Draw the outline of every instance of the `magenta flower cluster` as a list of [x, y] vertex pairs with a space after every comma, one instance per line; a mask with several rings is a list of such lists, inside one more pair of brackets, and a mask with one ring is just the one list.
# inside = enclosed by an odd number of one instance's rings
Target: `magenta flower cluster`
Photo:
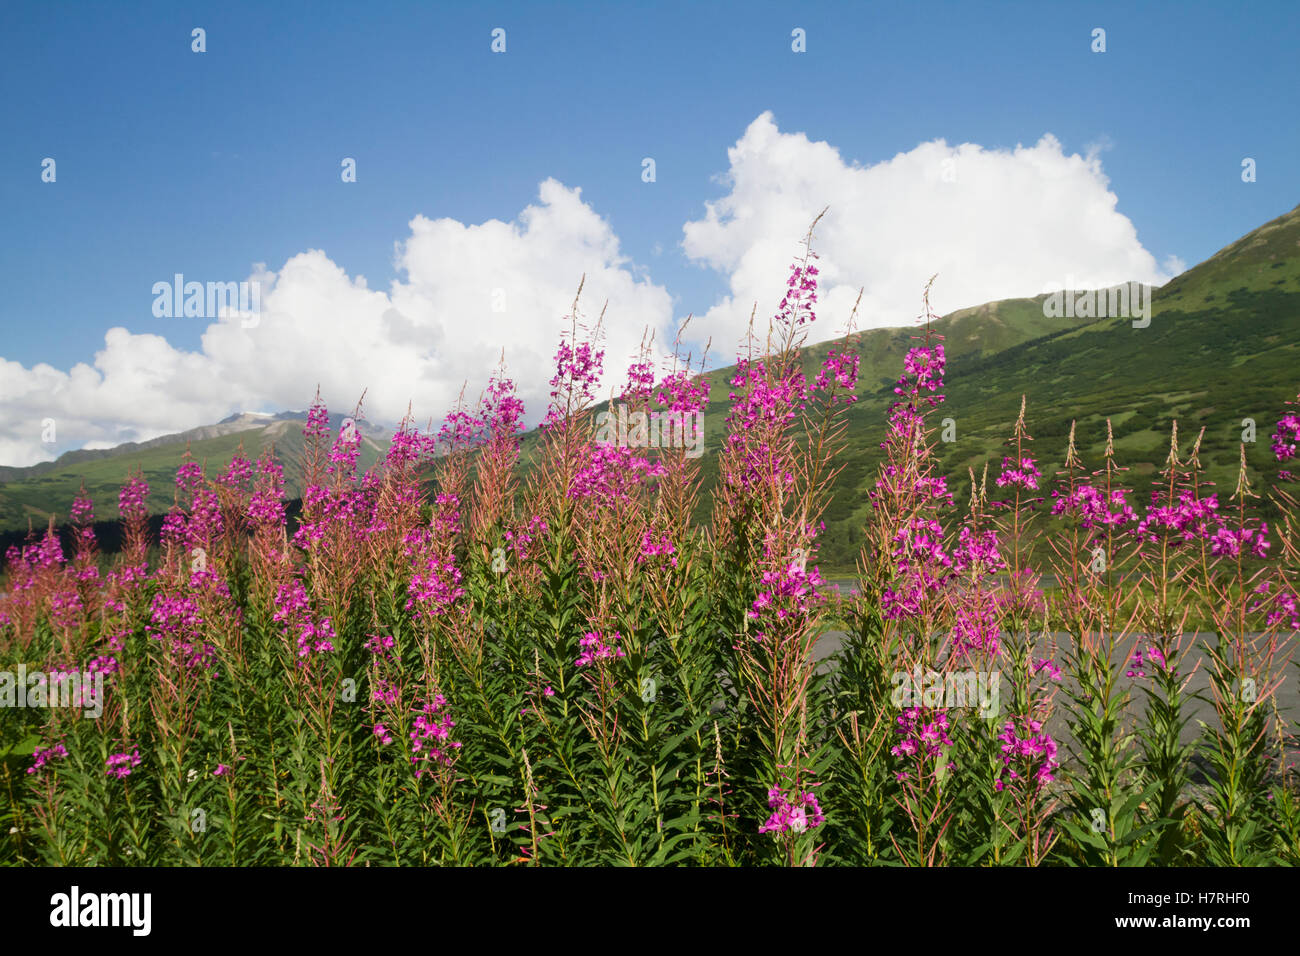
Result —
[[1154, 646], [1149, 646], [1144, 650], [1139, 648], [1132, 656], [1130, 662], [1130, 668], [1125, 672], [1127, 677], [1143, 678], [1147, 676], [1145, 668], [1149, 666], [1153, 666], [1162, 670], [1167, 669], [1167, 663], [1164, 655], [1160, 649]]
[[27, 775], [39, 773], [51, 760], [67, 758], [68, 754], [66, 747], [60, 742], [50, 747], [37, 746], [33, 751], [34, 764], [26, 770]]
[[1277, 461], [1284, 462], [1297, 458], [1298, 453], [1297, 449], [1300, 444], [1300, 415], [1291, 413], [1282, 417], [1278, 422], [1272, 438], [1272, 443], [1271, 447]]
[[542, 424], [544, 428], [553, 429], [565, 423], [569, 415], [586, 406], [594, 397], [596, 384], [601, 376], [604, 351], [595, 349], [591, 342], [579, 342], [576, 346], [562, 339], [555, 356], [556, 374], [550, 381], [552, 388], [550, 395], [551, 403]]
[[648, 528], [643, 534], [641, 546], [636, 559], [638, 563], [643, 563], [651, 558], [664, 557], [673, 568], [678, 567], [678, 560], [676, 556], [676, 549], [669, 535], [663, 531], [656, 534]]
[[[808, 568], [804, 561], [782, 561], [777, 569], [764, 570], [761, 578], [762, 586], [747, 615], [753, 620], [763, 622], [763, 628], [754, 632], [754, 640], [764, 640], [768, 633], [767, 628], [776, 627], [782, 633], [788, 633], [793, 629], [797, 630], [812, 617], [821, 598], [819, 588], [824, 582], [817, 567]], [[769, 554], [769, 564], [773, 557]]]
[[1244, 527], [1233, 529], [1222, 527], [1217, 530], [1211, 539], [1211, 554], [1222, 557], [1236, 557], [1246, 551], [1257, 558], [1266, 558], [1270, 544], [1267, 538], [1268, 528], [1267, 523], [1261, 521], [1258, 528]]
[[[460, 749], [462, 744], [449, 738], [455, 723], [445, 711], [447, 701], [443, 695], [437, 693], [432, 701], [426, 702], [415, 718], [409, 736], [411, 743], [411, 763], [417, 767], [416, 772], [417, 778], [430, 769], [431, 764], [450, 766], [453, 761], [452, 751]], [[380, 735], [379, 725], [375, 732]]]
[[575, 662], [578, 667], [588, 666], [596, 661], [626, 656], [625, 650], [618, 644], [622, 639], [622, 635], [618, 632], [614, 632], [607, 637], [601, 632], [591, 631], [585, 633], [579, 643], [581, 651]]
[[662, 477], [666, 472], [662, 464], [634, 452], [631, 448], [610, 443], [594, 443], [589, 461], [574, 477], [568, 496], [575, 499], [594, 499], [602, 503], [617, 501], [630, 502], [638, 489], [654, 478]]
[[1137, 519], [1134, 510], [1129, 504], [1124, 489], [1114, 489], [1107, 495], [1105, 491], [1084, 483], [1068, 493], [1053, 492], [1054, 501], [1050, 513], [1055, 516], [1064, 515], [1078, 517], [1081, 528], [1090, 529], [1097, 527], [1120, 526]]
[[332, 620], [327, 616], [315, 622], [306, 591], [300, 579], [295, 577], [277, 589], [276, 608], [273, 614], [273, 620], [282, 625], [282, 634], [295, 642], [300, 667], [313, 654], [333, 652], [335, 635]]
[[536, 540], [549, 531], [548, 523], [540, 516], [535, 515], [530, 517], [529, 521], [514, 529], [505, 531], [504, 536], [518, 559], [522, 561], [527, 559], [530, 545]]
[[124, 521], [144, 521], [147, 515], [146, 500], [149, 490], [148, 482], [141, 475], [132, 475], [119, 493], [119, 511]]
[[133, 748], [131, 753], [118, 753], [110, 755], [106, 761], [106, 774], [110, 777], [124, 779], [131, 774], [132, 770], [140, 765], [142, 759], [137, 748]]
[[[923, 756], [927, 758], [941, 757], [945, 749], [954, 745], [949, 735], [951, 727], [947, 712], [937, 710], [930, 721], [926, 721], [922, 708], [914, 707], [903, 711], [896, 721], [895, 731], [900, 741], [890, 749], [893, 756], [904, 757]], [[898, 776], [901, 780], [908, 775], [902, 771]]]
[[204, 623], [199, 604], [190, 594], [169, 594], [160, 590], [153, 598], [150, 609], [151, 617], [146, 626], [146, 634], [149, 638], [165, 643], [176, 656], [190, 668], [210, 668], [214, 663], [215, 649], [211, 644], [203, 642], [200, 637]]
[[1010, 457], [1004, 457], [1001, 472], [996, 480], [996, 484], [998, 488], [1017, 487], [1030, 491], [1038, 490], [1040, 480], [1042, 476], [1033, 459], [1026, 457], [1017, 460]]
[[1272, 582], [1264, 581], [1254, 589], [1254, 593], [1264, 596], [1258, 601], [1253, 603], [1250, 609], [1253, 613], [1263, 608], [1268, 608], [1267, 624], [1271, 628], [1280, 624], [1294, 631], [1300, 630], [1300, 601], [1292, 590], [1282, 586], [1274, 593]]
[[255, 532], [263, 528], [278, 528], [284, 525], [284, 478], [283, 467], [272, 458], [264, 458], [258, 461], [253, 493], [247, 508], [247, 518], [250, 529]]
[[815, 795], [809, 791], [804, 791], [787, 793], [777, 786], [772, 786], [768, 792], [768, 805], [772, 813], [764, 824], [760, 826], [759, 833], [782, 833], [789, 832], [800, 833], [815, 828], [825, 821], [825, 817]]
[[1218, 512], [1219, 504], [1216, 493], [1199, 499], [1188, 489], [1180, 493], [1177, 503], [1161, 504], [1157, 493], [1153, 491], [1151, 506], [1134, 531], [1136, 536], [1152, 544], [1160, 541], [1160, 532], [1167, 532], [1175, 544], [1210, 538], [1213, 533], [1213, 527], [1221, 522]]
[[944, 532], [941, 523], [935, 518], [915, 517], [895, 534], [892, 553], [896, 578], [893, 584], [885, 589], [882, 596], [882, 607], [885, 618], [904, 619], [919, 615], [927, 597], [937, 595], [954, 579], [969, 572], [986, 575], [1005, 569], [997, 532], [991, 529], [977, 532], [968, 526], [963, 526], [954, 550], [950, 553], [943, 545]]
[[946, 356], [942, 343], [911, 348], [904, 359], [904, 374], [897, 382], [894, 389], [895, 394], [911, 400], [922, 398], [933, 407], [943, 400], [943, 395], [933, 395], [944, 385], [944, 377], [946, 369]]
[[445, 614], [467, 591], [461, 586], [462, 576], [453, 555], [439, 555], [433, 554], [422, 559], [419, 570], [412, 575], [408, 588], [409, 596], [405, 606], [409, 609], [419, 608], [431, 615]]
[[1035, 781], [1035, 788], [1039, 788], [1055, 779], [1054, 774], [1060, 765], [1057, 755], [1057, 744], [1050, 734], [1045, 731], [1041, 721], [1029, 717], [1007, 720], [1000, 735], [1003, 768], [995, 784], [995, 790], [1002, 793], [1010, 780]]
[[954, 653], [960, 656], [968, 656], [978, 652], [998, 654], [1000, 633], [998, 608], [995, 602], [987, 599], [985, 595], [976, 594], [974, 600], [962, 601], [956, 609], [952, 635]]

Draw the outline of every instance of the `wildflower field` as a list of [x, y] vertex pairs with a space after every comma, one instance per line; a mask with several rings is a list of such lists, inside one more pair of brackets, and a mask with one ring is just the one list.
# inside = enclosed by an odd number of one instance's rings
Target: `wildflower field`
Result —
[[[194, 459], [178, 463], [175, 506], [150, 541], [142, 475], [129, 475], [120, 497], [126, 546], [111, 562], [97, 552], [92, 500], [71, 503], [72, 554], [53, 530], [4, 556], [0, 618], [0, 862], [12, 865], [1293, 865], [1300, 856], [1300, 795], [1293, 772], [1296, 718], [1278, 706], [1278, 688], [1293, 675], [1300, 537], [1295, 499], [1285, 488], [1253, 488], [1244, 445], [1235, 489], [1211, 489], [1198, 462], [1199, 437], [1173, 433], [1164, 472], [1138, 488], [1110, 448], [1102, 461], [1081, 461], [1071, 432], [1062, 473], [1041, 475], [1032, 437], [1032, 398], [1008, 429], [1005, 455], [971, 477], [969, 501], [954, 501], [935, 452], [945, 373], [944, 345], [927, 323], [918, 328], [878, 435], [884, 450], [854, 584], [832, 588], [819, 574], [818, 542], [858, 381], [853, 328], [811, 381], [798, 358], [816, 309], [818, 272], [810, 236], [766, 337], [743, 350], [727, 396], [711, 396], [686, 356], [664, 369], [646, 353], [629, 368], [618, 402], [685, 427], [712, 401], [729, 405], [716, 489], [701, 503], [700, 464], [685, 448], [598, 441], [593, 419], [605, 353], [575, 312], [558, 352], [539, 460], [524, 474], [518, 449], [524, 411], [503, 368], [490, 379], [478, 408], [455, 408], [435, 435], [404, 421], [378, 467], [358, 475], [359, 434], [349, 420], [336, 434], [319, 399], [308, 416], [302, 515], [287, 522], [282, 465], [270, 454], [210, 474]], [[1300, 415], [1280, 408], [1271, 451], [1282, 462], [1298, 456]], [[828, 629], [845, 635], [834, 655], [816, 661], [813, 648]], [[1206, 692], [1190, 690], [1194, 670], [1209, 673]], [[1197, 692], [1211, 720], [1190, 722]], [[980, 699], [950, 692], [980, 683]]]

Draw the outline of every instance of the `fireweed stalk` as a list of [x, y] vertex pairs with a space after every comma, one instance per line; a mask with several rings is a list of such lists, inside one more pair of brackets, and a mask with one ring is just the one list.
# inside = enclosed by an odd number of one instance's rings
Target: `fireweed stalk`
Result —
[[[812, 653], [824, 612], [820, 573], [815, 564], [816, 538], [829, 491], [840, 468], [830, 464], [844, 443], [845, 412], [855, 399], [858, 361], [852, 342], [853, 314], [848, 319], [849, 348], [829, 351], [815, 382], [809, 387], [800, 359], [801, 347], [816, 316], [818, 270], [811, 240], [820, 215], [805, 237], [805, 255], [792, 266], [786, 293], [769, 330], [767, 359], [742, 358], [734, 377], [729, 432], [720, 463], [724, 491], [714, 513], [726, 558], [718, 572], [734, 581], [759, 576], [757, 587], [746, 582], [739, 590], [750, 600], [731, 650], [736, 684], [752, 708], [752, 721], [746, 729], [762, 755], [748, 768], [752, 787], [763, 781], [769, 810], [784, 808], [814, 787], [819, 767], [808, 726], [809, 702], [820, 699], [822, 679], [814, 679]], [[787, 865], [812, 865], [817, 857], [819, 820], [806, 828], [766, 829], [775, 835], [774, 854]], [[796, 797], [781, 797], [788, 787]]]
[[1138, 727], [1143, 769], [1150, 792], [1145, 819], [1156, 835], [1155, 857], [1165, 866], [1177, 857], [1184, 842], [1183, 821], [1189, 806], [1186, 793], [1195, 745], [1181, 741], [1190, 695], [1186, 692], [1192, 671], [1188, 669], [1194, 642], [1188, 642], [1188, 623], [1194, 609], [1194, 577], [1207, 575], [1204, 541], [1211, 535], [1218, 506], [1217, 494], [1203, 495], [1197, 453], [1199, 437], [1187, 462], [1181, 460], [1176, 421], [1171, 427], [1170, 450], [1147, 510], [1132, 531], [1138, 543], [1136, 570], [1139, 594], [1150, 597], [1139, 602], [1138, 631], [1129, 650], [1130, 666], [1127, 672], [1147, 700]]
[[1240, 451], [1239, 477], [1232, 497], [1234, 517], [1214, 534], [1212, 549], [1219, 564], [1227, 564], [1226, 574], [1206, 575], [1202, 583], [1216, 634], [1208, 650], [1212, 699], [1218, 721], [1207, 754], [1216, 775], [1209, 803], [1212, 819], [1205, 822], [1209, 862], [1222, 866], [1261, 865], [1274, 861], [1269, 784], [1276, 774], [1278, 754], [1271, 748], [1276, 717], [1270, 704], [1283, 677], [1277, 670], [1283, 643], [1277, 633], [1277, 620], [1265, 623], [1262, 633], [1250, 634], [1250, 610], [1265, 570], [1246, 572], [1247, 553], [1263, 558], [1270, 546], [1266, 524], [1247, 517], [1247, 502], [1258, 497], [1250, 488], [1244, 443]]
[[[1040, 533], [1037, 506], [1043, 501], [1040, 471], [1029, 447], [1033, 440], [1026, 423], [1027, 402], [1024, 396], [995, 484], [1003, 498], [992, 503], [998, 511], [993, 523], [1006, 547], [1007, 584], [998, 601], [1004, 635], [1003, 660], [1010, 671], [1011, 711], [997, 736], [1000, 765], [994, 781], [992, 855], [995, 862], [1020, 862], [1031, 867], [1040, 864], [1060, 836], [1050, 821], [1057, 805], [1054, 790], [1058, 745], [1046, 727], [1052, 716], [1060, 673], [1054, 661], [1056, 650], [1051, 641], [1039, 648], [1035, 631], [1049, 633], [1049, 613], [1043, 591], [1038, 586], [1041, 577], [1031, 563], [1035, 558], [1032, 547]], [[982, 754], [988, 754], [987, 733], [980, 738]]]
[[1073, 686], [1066, 692], [1073, 763], [1065, 778], [1069, 781], [1068, 810], [1059, 820], [1078, 846], [1086, 864], [1112, 866], [1140, 863], [1148, 859], [1153, 847], [1144, 837], [1138, 808], [1150, 794], [1129, 786], [1137, 773], [1137, 751], [1124, 717], [1132, 696], [1129, 683], [1120, 676], [1124, 658], [1116, 649], [1125, 643], [1132, 623], [1121, 620], [1117, 606], [1116, 565], [1123, 559], [1116, 542], [1137, 518], [1118, 479], [1123, 470], [1115, 461], [1112, 428], [1108, 418], [1104, 468], [1090, 477], [1082, 473], [1083, 465], [1075, 444], [1075, 422], [1071, 424], [1064, 467], [1052, 496], [1051, 514], [1057, 518], [1057, 532], [1050, 538], [1051, 566], [1059, 585], [1055, 605], [1070, 646], [1066, 659]]
[[[945, 625], [949, 617], [947, 585], [956, 576], [941, 519], [953, 500], [943, 477], [937, 474], [927, 417], [942, 401], [946, 357], [940, 336], [933, 332], [927, 284], [922, 344], [909, 350], [904, 362], [904, 373], [893, 389], [899, 399], [890, 409], [885, 449], [886, 458], [871, 494], [873, 513], [862, 558], [863, 584], [854, 609], [856, 633], [851, 637], [849, 655], [871, 661], [859, 675], [868, 686], [858, 688], [859, 706], [881, 700], [881, 682], [890, 672], [919, 670], [945, 675], [959, 655], [943, 655]], [[897, 804], [910, 832], [889, 833], [890, 846], [910, 865], [938, 865], [946, 861], [945, 836], [952, 822], [951, 792], [946, 785], [956, 765], [951, 758], [956, 715], [938, 705], [886, 710], [893, 718], [882, 728], [879, 719], [865, 738], [860, 733], [856, 709], [851, 720], [857, 795], [865, 799], [880, 836], [889, 824], [891, 804]], [[889, 777], [873, 779], [874, 757], [887, 745]], [[877, 739], [883, 730], [887, 743]]]

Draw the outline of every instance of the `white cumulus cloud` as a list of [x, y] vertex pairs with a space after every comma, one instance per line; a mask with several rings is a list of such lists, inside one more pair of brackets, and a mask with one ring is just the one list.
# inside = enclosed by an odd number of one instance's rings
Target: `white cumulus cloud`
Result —
[[538, 203], [525, 208], [515, 222], [488, 221], [477, 225], [415, 216], [409, 237], [395, 248], [399, 276], [387, 292], [372, 290], [317, 249], [295, 255], [276, 272], [259, 269], [249, 278], [261, 283], [261, 312], [256, 325], [236, 314], [224, 315], [205, 328], [198, 351], [179, 350], [160, 336], [111, 328], [93, 361], [62, 371], [42, 363], [30, 368], [0, 358], [0, 463], [25, 466], [72, 447], [107, 447], [126, 441], [139, 441], [217, 421], [234, 411], [306, 408], [318, 385], [330, 410], [348, 412], [365, 388], [365, 414], [373, 421], [396, 423], [410, 406], [420, 422], [439, 421], [465, 387], [466, 402], [474, 405], [503, 352], [533, 424], [546, 410], [554, 352], [582, 276], [586, 276], [579, 310], [591, 326], [607, 301], [603, 343], [606, 352], [604, 392], [619, 385], [648, 328], [660, 345], [673, 341], [672, 303], [666, 290], [644, 278], [620, 252], [618, 239], [608, 224], [573, 190], [552, 179], [541, 183]]
[[1053, 135], [1044, 135], [1035, 146], [1009, 150], [933, 141], [869, 166], [846, 162], [832, 145], [779, 129], [770, 111], [756, 118], [728, 154], [727, 196], [706, 204], [704, 217], [683, 226], [686, 256], [727, 276], [730, 293], [704, 315], [695, 330], [712, 334], [715, 342], [730, 342], [743, 336], [756, 303], [762, 334], [782, 290], [772, 277], [784, 277], [815, 214], [830, 207], [814, 238], [821, 271], [820, 310], [811, 339], [827, 339], [840, 332], [861, 287], [864, 291], [857, 322], [859, 328], [908, 325], [920, 314], [922, 287], [937, 272], [930, 305], [939, 314], [992, 300], [1033, 295], [1060, 288], [1095, 288], [1131, 280], [1160, 285], [1184, 268], [1173, 256], [1161, 267], [1139, 241], [1133, 223], [1118, 211], [1096, 147], [1085, 156], [1067, 155]]

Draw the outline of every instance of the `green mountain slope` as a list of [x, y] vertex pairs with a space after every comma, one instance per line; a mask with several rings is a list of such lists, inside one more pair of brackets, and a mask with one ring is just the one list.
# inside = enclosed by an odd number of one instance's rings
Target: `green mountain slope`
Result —
[[[286, 491], [292, 498], [302, 494], [300, 459], [303, 446], [302, 430], [304, 417], [283, 417], [268, 424], [214, 437], [172, 441], [165, 439], [98, 452], [68, 452], [55, 462], [7, 471], [14, 476], [0, 484], [0, 532], [46, 526], [51, 514], [62, 523], [82, 482], [94, 503], [97, 520], [117, 519], [118, 494], [130, 469], [141, 468], [151, 489], [146, 503], [152, 513], [163, 513], [173, 504], [175, 473], [188, 447], [195, 460], [205, 464], [208, 475], [218, 475], [238, 452], [253, 461], [271, 447], [285, 470]], [[363, 431], [360, 465], [365, 470], [384, 456], [389, 439]], [[341, 427], [342, 415], [331, 415], [334, 428]]]

